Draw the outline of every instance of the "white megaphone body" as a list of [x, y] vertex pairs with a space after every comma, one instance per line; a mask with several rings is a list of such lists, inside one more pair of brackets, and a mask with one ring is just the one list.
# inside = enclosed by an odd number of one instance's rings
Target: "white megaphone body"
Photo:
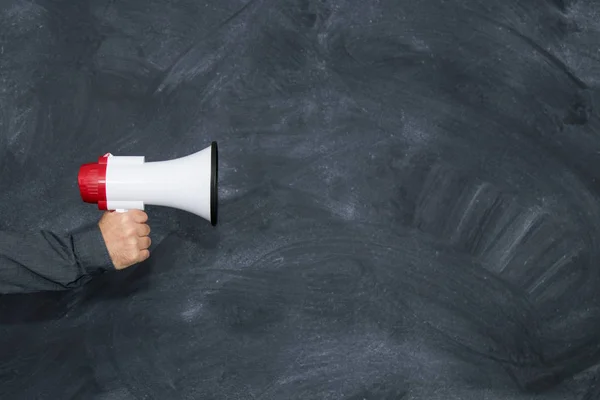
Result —
[[146, 162], [144, 156], [115, 156], [109, 153], [99, 158], [97, 163], [89, 163], [81, 165], [78, 176], [78, 182], [81, 196], [84, 202], [97, 204], [100, 210], [112, 210], [123, 212], [132, 209], [144, 210], [146, 205], [155, 205], [176, 208], [195, 214], [209, 221], [214, 227], [217, 223], [218, 201], [218, 147], [215, 141], [209, 147], [190, 155], [168, 161]]

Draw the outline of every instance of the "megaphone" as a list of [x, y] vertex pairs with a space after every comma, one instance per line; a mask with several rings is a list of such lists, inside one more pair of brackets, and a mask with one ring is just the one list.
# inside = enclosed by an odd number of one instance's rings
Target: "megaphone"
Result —
[[81, 198], [84, 202], [97, 204], [99, 210], [111, 210], [122, 212], [133, 209], [144, 210], [146, 205], [155, 205], [177, 208], [197, 215], [209, 221], [214, 227], [217, 223], [218, 199], [218, 150], [217, 143], [213, 141], [209, 147], [190, 155], [167, 161], [146, 162], [144, 156], [117, 156], [107, 153], [100, 157], [96, 163], [87, 163], [80, 166], [78, 177], [78, 181]]

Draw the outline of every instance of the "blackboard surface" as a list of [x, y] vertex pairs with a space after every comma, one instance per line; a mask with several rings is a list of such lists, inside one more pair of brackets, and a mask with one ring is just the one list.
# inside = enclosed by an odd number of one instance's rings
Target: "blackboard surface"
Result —
[[151, 259], [139, 266], [93, 280], [81, 288], [67, 292], [0, 296], [0, 399], [386, 399], [600, 399], [600, 183], [600, 128], [597, 108], [600, 101], [600, 2], [564, 0], [280, 1], [48, 1], [0, 0], [0, 229], [68, 231], [101, 217], [95, 206], [81, 202], [75, 180], [79, 166], [109, 151], [117, 155], [144, 155], [148, 161], [172, 159], [199, 151], [215, 140], [219, 142], [220, 210], [218, 227], [190, 214], [169, 208], [148, 208], [153, 242]]

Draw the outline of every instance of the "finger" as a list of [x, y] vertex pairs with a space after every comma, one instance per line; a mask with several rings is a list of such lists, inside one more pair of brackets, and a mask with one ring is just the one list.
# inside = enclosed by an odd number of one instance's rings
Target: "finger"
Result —
[[141, 250], [139, 254], [138, 261], [139, 262], [145, 261], [145, 260], [149, 258], [150, 254], [149, 250], [145, 249], [146, 250]]
[[141, 237], [138, 242], [138, 245], [140, 249], [148, 249], [151, 245], [151, 241], [150, 237], [146, 236], [142, 237]]
[[136, 227], [136, 231], [138, 235], [139, 236], [144, 237], [142, 236], [147, 236], [150, 234], [151, 230], [148, 224], [141, 224]]
[[138, 223], [144, 223], [148, 220], [148, 216], [144, 211], [140, 210], [131, 210], [130, 212], [133, 220]]

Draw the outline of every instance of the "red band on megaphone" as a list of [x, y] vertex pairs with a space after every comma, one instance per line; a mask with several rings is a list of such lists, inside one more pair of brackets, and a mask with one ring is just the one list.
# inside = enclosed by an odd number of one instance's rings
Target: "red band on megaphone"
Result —
[[83, 164], [80, 168], [78, 177], [78, 181], [81, 198], [85, 202], [98, 204], [100, 209], [106, 209], [106, 175], [108, 154], [99, 158], [98, 163], [91, 163]]

